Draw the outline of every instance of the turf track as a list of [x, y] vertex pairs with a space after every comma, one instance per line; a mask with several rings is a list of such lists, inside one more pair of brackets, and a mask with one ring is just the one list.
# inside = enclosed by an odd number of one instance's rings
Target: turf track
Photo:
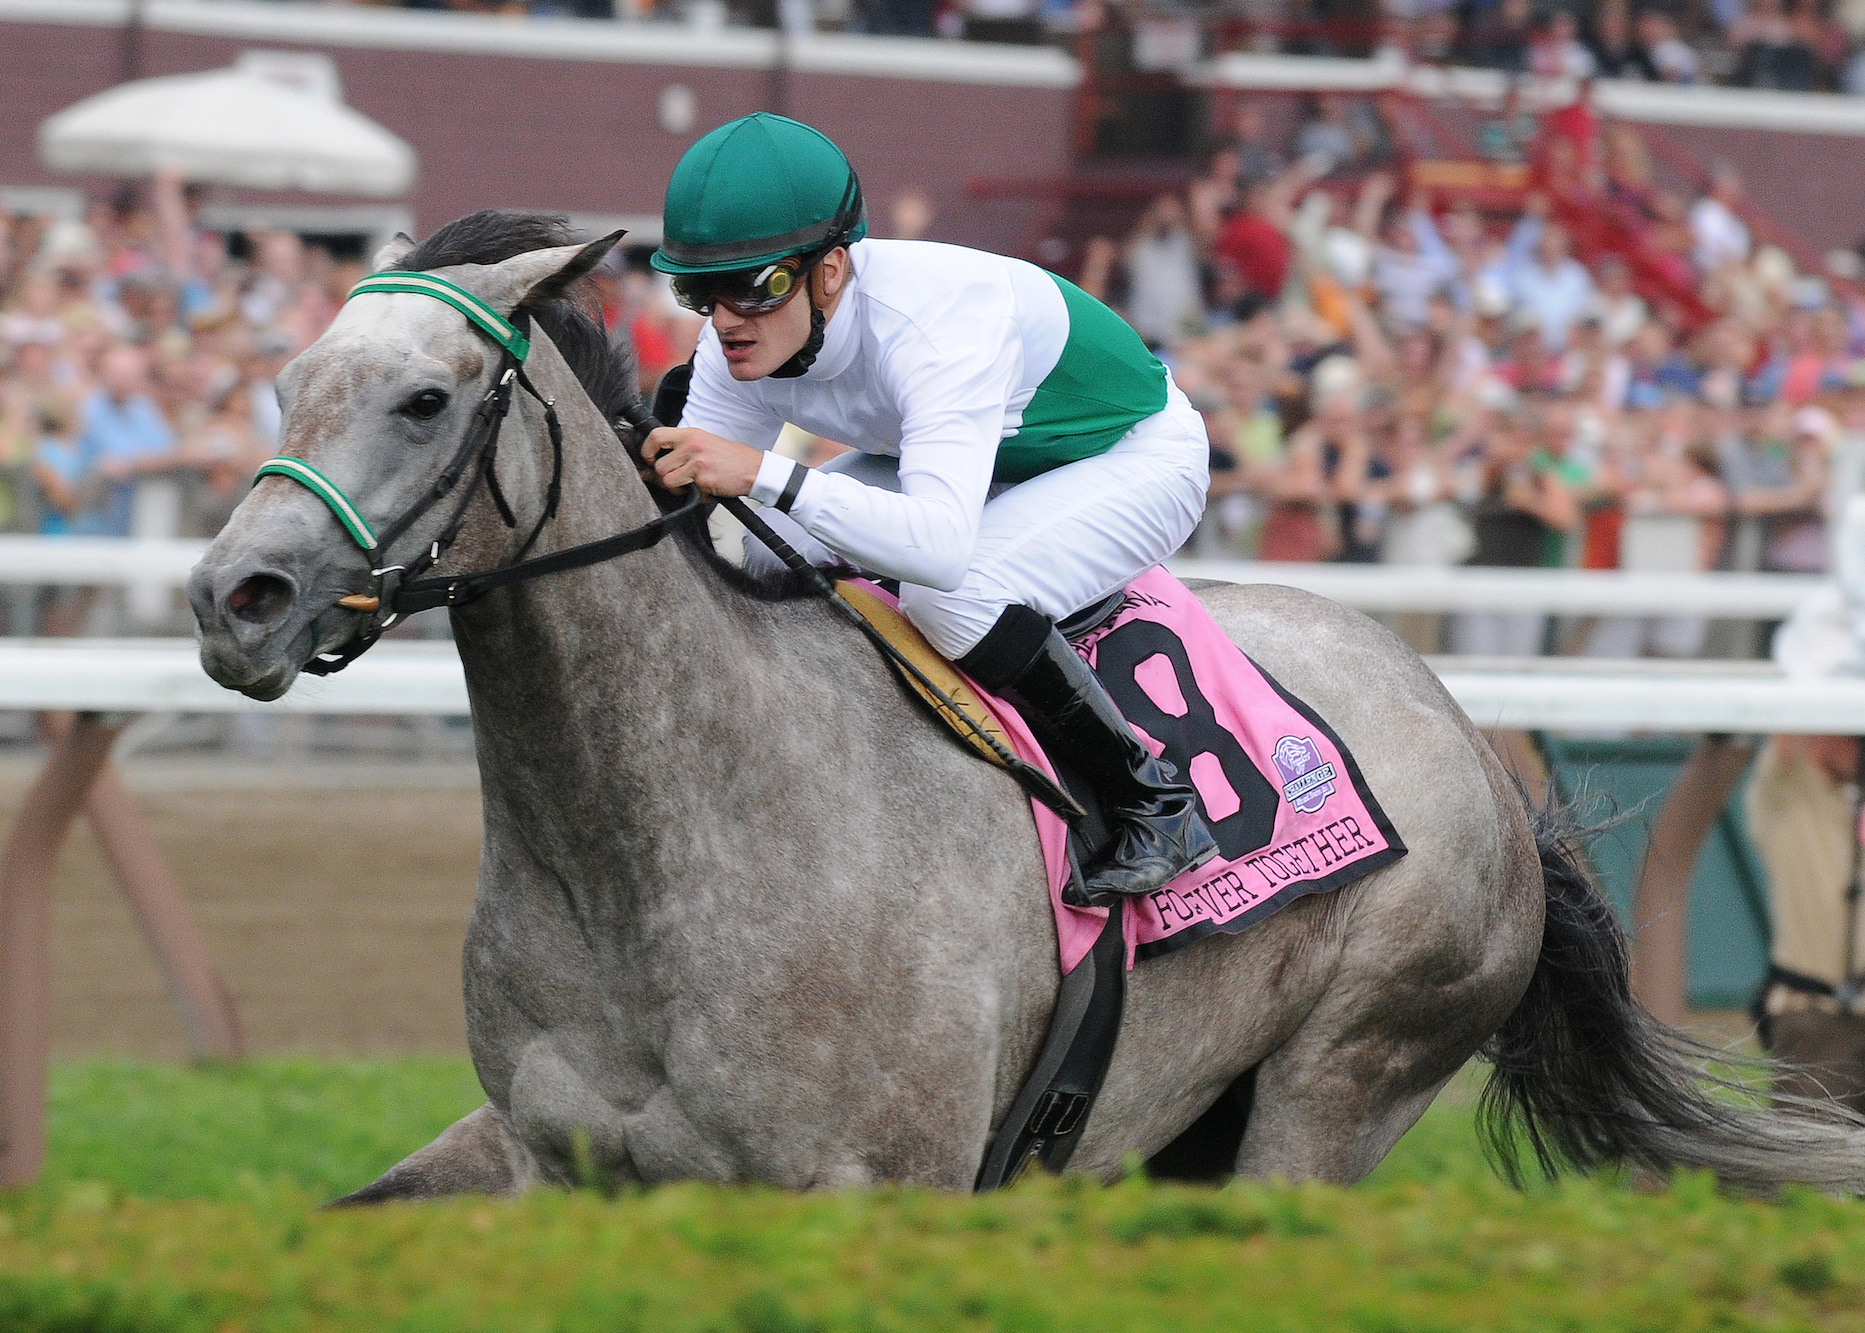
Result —
[[1695, 1176], [1657, 1192], [1594, 1179], [1514, 1194], [1486, 1171], [1461, 1098], [1441, 1102], [1369, 1182], [1353, 1190], [1240, 1185], [1214, 1192], [1131, 1180], [1110, 1188], [1044, 1179], [987, 1200], [888, 1189], [795, 1197], [767, 1190], [682, 1186], [605, 1198], [595, 1191], [339, 1213], [315, 1212], [318, 1201], [364, 1181], [477, 1100], [464, 1062], [431, 1059], [375, 1062], [261, 1061], [225, 1071], [87, 1061], [58, 1068], [53, 1086], [53, 1151], [44, 1185], [0, 1201], [0, 1333], [127, 1333], [131, 1330], [500, 1330], [803, 1333], [808, 1330], [1174, 1330], [1639, 1330], [1865, 1328], [1865, 1208], [1799, 1192], [1773, 1204], [1729, 1199]]

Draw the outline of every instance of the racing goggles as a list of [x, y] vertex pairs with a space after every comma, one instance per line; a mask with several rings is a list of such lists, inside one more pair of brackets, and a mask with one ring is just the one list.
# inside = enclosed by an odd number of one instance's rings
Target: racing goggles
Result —
[[805, 278], [800, 261], [793, 257], [756, 269], [721, 273], [681, 274], [672, 279], [673, 294], [681, 306], [709, 317], [715, 306], [721, 305], [742, 317], [755, 316], [773, 312], [787, 303], [800, 288]]

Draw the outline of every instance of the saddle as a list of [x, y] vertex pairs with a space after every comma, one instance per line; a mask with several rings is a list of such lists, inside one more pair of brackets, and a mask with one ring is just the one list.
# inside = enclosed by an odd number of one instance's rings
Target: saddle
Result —
[[[984, 691], [938, 654], [899, 611], [891, 589], [856, 578], [836, 588], [893, 650], [889, 655], [904, 683], [972, 754], [1001, 766], [1007, 752], [1021, 768], [1051, 777], [1081, 811], [1068, 822], [1028, 785], [1055, 913], [1063, 982], [1043, 1047], [1029, 1078], [985, 1153], [975, 1187], [986, 1191], [1012, 1182], [1031, 1162], [1060, 1172], [1079, 1143], [1119, 1038], [1127, 970], [1216, 932], [1235, 933], [1309, 894], [1337, 889], [1405, 855], [1405, 848], [1366, 786], [1352, 756], [1324, 721], [1234, 646], [1192, 593], [1163, 569], [1152, 569], [1123, 589], [1057, 626], [1090, 664], [1143, 741], [1192, 783], [1221, 855], [1156, 892], [1109, 909], [1068, 907], [1061, 891], [1110, 839], [1096, 791], [1043, 749], [1025, 721], [1007, 702]], [[1206, 1180], [1228, 1173], [1243, 1135], [1248, 1089], [1238, 1088], [1149, 1164], [1155, 1175]]]

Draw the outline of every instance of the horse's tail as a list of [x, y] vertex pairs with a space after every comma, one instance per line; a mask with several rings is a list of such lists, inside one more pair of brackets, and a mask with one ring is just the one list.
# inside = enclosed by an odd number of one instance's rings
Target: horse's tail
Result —
[[[1479, 1106], [1479, 1121], [1489, 1152], [1511, 1182], [1518, 1180], [1518, 1148], [1525, 1139], [1544, 1175], [1566, 1166], [1587, 1170], [1615, 1163], [1664, 1173], [1675, 1167], [1707, 1168], [1733, 1186], [1763, 1190], [1789, 1182], [1854, 1193], [1865, 1191], [1865, 1124], [1830, 1105], [1796, 1101], [1758, 1109], [1752, 1085], [1706, 1072], [1704, 1064], [1724, 1057], [1655, 1020], [1633, 997], [1628, 979], [1629, 950], [1615, 916], [1583, 866], [1579, 830], [1569, 810], [1550, 804], [1529, 812], [1545, 883], [1546, 916], [1539, 956], [1527, 993], [1482, 1053], [1494, 1065]], [[1766, 1075], [1775, 1067], [1754, 1061], [1746, 1073]]]

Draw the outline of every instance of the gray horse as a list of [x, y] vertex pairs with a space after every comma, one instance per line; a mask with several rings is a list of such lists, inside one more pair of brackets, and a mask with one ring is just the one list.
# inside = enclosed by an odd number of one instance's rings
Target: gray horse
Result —
[[[1038, 1052], [1058, 987], [1057, 948], [1026, 796], [932, 725], [871, 648], [820, 603], [753, 588], [695, 533], [616, 561], [504, 589], [452, 614], [471, 699], [483, 788], [485, 842], [463, 964], [469, 1044], [488, 1102], [353, 1199], [512, 1192], [597, 1171], [613, 1181], [761, 1181], [798, 1189], [893, 1181], [964, 1190]], [[1371, 1170], [1474, 1052], [1494, 1062], [1488, 1098], [1504, 1139], [1523, 1129], [1545, 1164], [1705, 1165], [1742, 1184], [1865, 1185], [1865, 1156], [1850, 1128], [1738, 1109], [1707, 1096], [1681, 1045], [1630, 1001], [1618, 928], [1556, 829], [1535, 826], [1518, 787], [1423, 662], [1371, 619], [1285, 588], [1210, 585], [1197, 591], [1235, 642], [1325, 717], [1355, 754], [1411, 854], [1342, 891], [1306, 898], [1262, 924], [1147, 962], [1131, 975], [1124, 1034], [1073, 1166], [1109, 1178], [1129, 1153], [1155, 1154], [1224, 1097], [1247, 1119], [1235, 1171], [1352, 1182]], [[284, 452], [310, 461], [379, 522], [415, 503], [453, 454], [494, 374], [498, 350], [453, 308], [418, 294], [356, 300], [281, 377]], [[538, 549], [558, 549], [648, 522], [659, 510], [610, 424], [632, 393], [632, 369], [564, 295], [607, 247], [571, 245], [554, 219], [482, 213], [377, 256], [377, 266], [433, 270], [507, 314], [523, 303], [538, 321], [527, 371], [565, 424], [563, 500]], [[364, 621], [335, 602], [368, 586], [367, 564], [314, 494], [271, 476], [242, 503], [189, 582], [207, 672], [260, 700], [283, 695], [312, 655], [339, 647]], [[539, 406], [519, 395], [497, 462], [516, 528], [480, 493], [446, 569], [483, 569], [508, 560], [541, 512], [552, 459]], [[444, 517], [437, 509], [402, 544], [424, 549]]]

